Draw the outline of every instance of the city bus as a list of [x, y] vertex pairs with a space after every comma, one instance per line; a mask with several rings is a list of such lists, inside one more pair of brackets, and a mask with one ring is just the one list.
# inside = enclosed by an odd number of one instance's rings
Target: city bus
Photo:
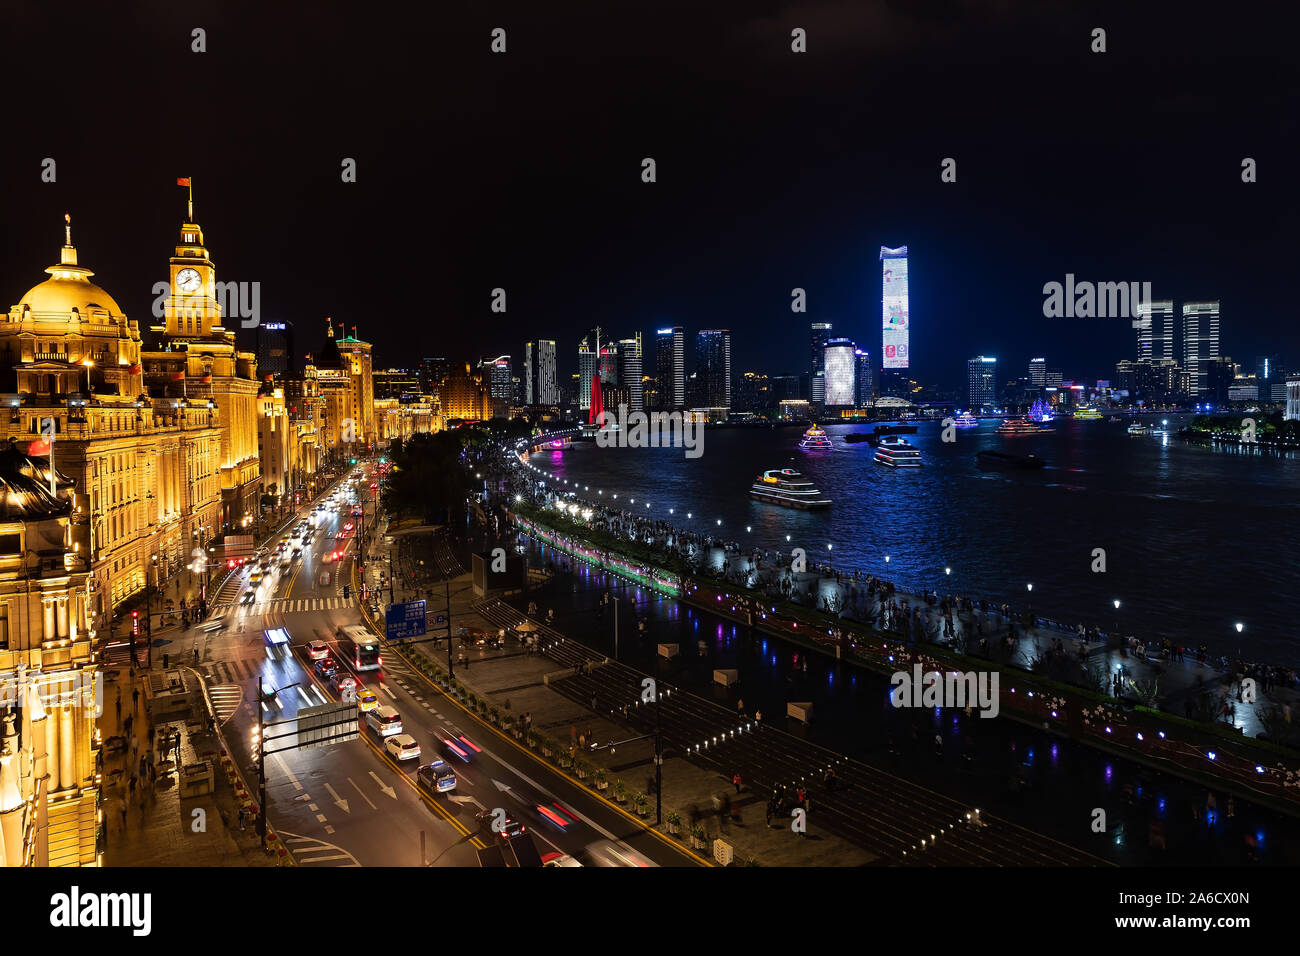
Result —
[[342, 628], [342, 634], [340, 638], [340, 652], [345, 655], [355, 671], [377, 670], [382, 668], [379, 639], [360, 625], [349, 625]]

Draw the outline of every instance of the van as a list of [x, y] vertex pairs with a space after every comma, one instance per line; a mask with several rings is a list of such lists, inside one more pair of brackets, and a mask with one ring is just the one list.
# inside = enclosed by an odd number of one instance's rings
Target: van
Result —
[[368, 726], [382, 737], [387, 737], [403, 733], [403, 728], [400, 716], [394, 707], [384, 705], [365, 713], [365, 719]]

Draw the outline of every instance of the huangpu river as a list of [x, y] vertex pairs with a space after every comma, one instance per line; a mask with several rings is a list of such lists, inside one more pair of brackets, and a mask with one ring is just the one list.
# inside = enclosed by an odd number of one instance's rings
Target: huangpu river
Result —
[[[1194, 647], [1205, 642], [1214, 654], [1300, 665], [1300, 638], [1291, 602], [1300, 592], [1300, 567], [1292, 550], [1300, 539], [1300, 457], [1183, 442], [1175, 437], [1129, 435], [1125, 422], [1061, 420], [1048, 433], [1023, 437], [996, 435], [997, 420], [956, 432], [956, 442], [943, 442], [939, 422], [923, 423], [908, 439], [922, 454], [922, 468], [898, 471], [875, 463], [871, 444], [844, 442], [845, 433], [871, 431], [869, 425], [828, 425], [833, 449], [809, 452], [797, 447], [804, 426], [717, 428], [706, 430], [701, 457], [689, 459], [681, 448], [599, 448], [591, 441], [534, 455], [531, 463], [579, 488], [579, 495], [765, 550], [803, 548], [811, 559], [887, 577], [906, 590], [934, 589], [1010, 604], [1071, 626], [1084, 621], [1147, 639], [1161, 636]], [[828, 510], [805, 512], [754, 501], [748, 494], [755, 477], [765, 469], [798, 468], [834, 503]], [[1048, 463], [1039, 470], [988, 471], [976, 464], [981, 449], [1037, 455]], [[1187, 416], [1170, 416], [1167, 429], [1173, 433]]]

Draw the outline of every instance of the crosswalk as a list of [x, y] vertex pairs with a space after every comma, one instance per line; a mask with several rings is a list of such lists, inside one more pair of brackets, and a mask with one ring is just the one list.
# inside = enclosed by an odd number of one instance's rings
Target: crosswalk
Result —
[[295, 861], [301, 866], [358, 867], [361, 865], [354, 856], [335, 844], [281, 830], [280, 835], [294, 856]]
[[276, 612], [298, 612], [322, 610], [334, 610], [352, 607], [355, 601], [336, 596], [323, 598], [281, 598], [256, 602], [250, 605], [221, 604], [214, 606], [213, 610], [224, 610], [234, 607], [247, 608], [250, 613], [255, 615]]
[[262, 658], [215, 661], [204, 664], [202, 670], [205, 678], [217, 685], [213, 687], [214, 703], [216, 702], [216, 691], [220, 685], [238, 684], [255, 676], [260, 670], [264, 662]]
[[242, 688], [237, 684], [220, 684], [209, 687], [209, 692], [211, 696], [217, 719], [223, 723], [231, 716], [238, 711], [243, 699]]

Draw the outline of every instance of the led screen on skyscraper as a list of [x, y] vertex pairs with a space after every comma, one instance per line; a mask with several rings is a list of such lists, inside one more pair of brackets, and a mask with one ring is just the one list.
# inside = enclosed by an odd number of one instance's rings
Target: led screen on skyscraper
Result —
[[882, 320], [883, 340], [882, 345], [883, 367], [890, 369], [904, 369], [909, 367], [908, 261], [906, 246], [895, 249], [881, 246], [880, 257], [882, 268]]
[[852, 407], [855, 403], [855, 346], [852, 341], [844, 338], [829, 339], [824, 349], [823, 367], [824, 375], [824, 401], [827, 407]]

